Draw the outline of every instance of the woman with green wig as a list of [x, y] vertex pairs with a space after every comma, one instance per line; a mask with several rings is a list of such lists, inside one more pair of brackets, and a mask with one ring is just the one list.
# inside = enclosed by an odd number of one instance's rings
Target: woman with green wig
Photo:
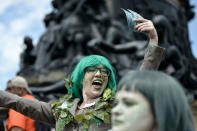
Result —
[[[58, 101], [51, 104], [39, 101], [35, 101], [24, 99], [6, 92], [4, 91], [0, 91], [0, 106], [4, 107], [11, 108], [19, 112], [36, 120], [56, 126], [56, 131], [81, 131], [85, 130], [92, 131], [106, 131], [111, 128], [111, 115], [112, 103], [114, 99], [116, 88], [116, 83], [115, 74], [113, 68], [110, 63], [105, 57], [97, 55], [91, 55], [83, 58], [76, 66], [70, 77], [66, 81], [66, 86], [68, 90], [68, 94], [67, 94]], [[157, 33], [151, 21], [146, 19], [141, 19], [136, 20], [139, 24], [135, 26], [135, 30], [139, 32], [145, 32], [149, 37], [149, 45], [142, 64], [139, 70], [156, 70], [158, 67], [161, 61], [164, 49], [158, 46], [158, 40]]]

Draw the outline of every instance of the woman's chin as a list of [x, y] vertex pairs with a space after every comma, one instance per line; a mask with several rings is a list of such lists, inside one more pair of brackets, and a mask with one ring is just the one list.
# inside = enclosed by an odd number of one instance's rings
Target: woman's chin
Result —
[[92, 92], [92, 94], [94, 97], [95, 98], [101, 97], [102, 93], [101, 91], [96, 91], [96, 90]]
[[121, 126], [113, 126], [111, 131], [127, 131]]

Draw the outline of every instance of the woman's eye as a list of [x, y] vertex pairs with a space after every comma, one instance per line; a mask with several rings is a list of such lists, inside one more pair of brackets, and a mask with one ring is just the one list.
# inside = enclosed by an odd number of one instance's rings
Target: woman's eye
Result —
[[102, 75], [103, 74], [107, 74], [107, 71], [105, 70], [101, 70]]
[[95, 69], [89, 69], [89, 72], [95, 72]]
[[89, 68], [85, 71], [90, 72], [95, 72], [97, 70], [94, 68]]
[[130, 100], [124, 99], [123, 102], [126, 106], [132, 106], [136, 104], [135, 102], [134, 104], [134, 102]]
[[115, 99], [112, 105], [112, 107], [114, 107], [118, 105], [118, 101], [116, 100]]

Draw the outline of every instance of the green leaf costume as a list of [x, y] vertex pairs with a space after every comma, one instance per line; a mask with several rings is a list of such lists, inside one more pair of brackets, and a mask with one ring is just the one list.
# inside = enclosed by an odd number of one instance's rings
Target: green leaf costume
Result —
[[[115, 90], [116, 84], [114, 71], [111, 65], [107, 59], [105, 57], [97, 55], [91, 55], [83, 58], [76, 66], [71, 76], [67, 79], [65, 79], [66, 83], [65, 85], [68, 90], [68, 94], [61, 98], [59, 102], [54, 102], [51, 106], [53, 110], [55, 116], [57, 120], [57, 124], [56, 131], [62, 131], [66, 125], [71, 123], [72, 122], [77, 123], [81, 123], [81, 126], [82, 124], [84, 130], [89, 130], [87, 129], [92, 128], [90, 124], [94, 121], [96, 122], [98, 126], [102, 123], [110, 123], [110, 115], [112, 106], [111, 104], [113, 100], [115, 94]], [[97, 65], [102, 65], [110, 71], [110, 75], [108, 79], [108, 84], [101, 97], [96, 103], [92, 109], [86, 109], [84, 113], [73, 116], [69, 111], [72, 107], [71, 101], [75, 98], [79, 98], [82, 102], [83, 99], [82, 94], [82, 85], [81, 83], [84, 77], [85, 71], [86, 68], [92, 66], [99, 66]]]

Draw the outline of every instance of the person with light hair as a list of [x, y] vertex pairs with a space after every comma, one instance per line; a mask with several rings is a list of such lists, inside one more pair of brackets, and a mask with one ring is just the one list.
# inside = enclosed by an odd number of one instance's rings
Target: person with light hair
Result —
[[192, 113], [182, 86], [179, 82], [172, 77], [162, 72], [156, 71], [131, 71], [126, 74], [120, 81], [118, 85], [118, 90], [116, 94], [115, 104], [112, 110], [112, 131], [194, 131], [194, 123]]

